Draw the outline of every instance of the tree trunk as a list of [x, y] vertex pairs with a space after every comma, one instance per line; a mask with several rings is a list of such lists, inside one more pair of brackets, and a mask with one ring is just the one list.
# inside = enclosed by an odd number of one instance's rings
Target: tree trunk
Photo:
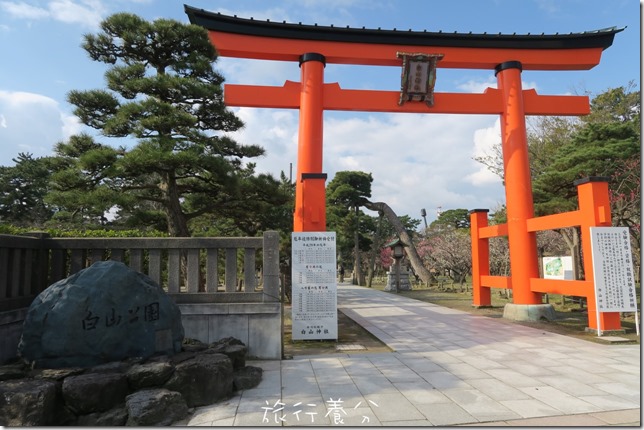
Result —
[[562, 236], [568, 247], [570, 251], [572, 257], [573, 263], [573, 279], [578, 280], [582, 279], [585, 275], [583, 272], [583, 267], [581, 259], [581, 254], [580, 250], [581, 246], [579, 235], [579, 230], [576, 228], [571, 228], [569, 229], [565, 229], [555, 230]]
[[[171, 173], [166, 176], [166, 181], [161, 183], [160, 187], [165, 194], [165, 209], [168, 226], [168, 232], [171, 237], [189, 237], [190, 233], [188, 227], [186, 218], [182, 210], [180, 200], [176, 179]], [[187, 289], [187, 255], [185, 250], [180, 252], [180, 277]], [[205, 292], [205, 284], [201, 284], [197, 287], [199, 292]]]
[[384, 215], [382, 212], [379, 212], [379, 216], [376, 233], [375, 232], [372, 251], [370, 257], [369, 263], [367, 283], [367, 287], [371, 288], [374, 275], [375, 267], [375, 261], [380, 249], [381, 245], [381, 234], [382, 222]]
[[357, 285], [364, 285], [364, 277], [361, 265], [360, 251], [359, 244], [359, 206], [356, 206], [355, 210], [356, 212], [356, 224], [354, 234], [354, 283]]
[[181, 207], [180, 198], [176, 179], [173, 175], [168, 174], [165, 181], [160, 184], [161, 189], [165, 195], [165, 209], [168, 225], [168, 232], [171, 237], [189, 237], [190, 233], [188, 227], [186, 218]]
[[415, 272], [427, 286], [430, 284], [432, 276], [431, 274], [423, 264], [409, 235], [405, 230], [402, 224], [393, 210], [384, 202], [373, 202], [367, 201], [364, 205], [367, 209], [383, 213], [388, 219], [396, 231], [401, 241], [406, 248], [408, 258]]

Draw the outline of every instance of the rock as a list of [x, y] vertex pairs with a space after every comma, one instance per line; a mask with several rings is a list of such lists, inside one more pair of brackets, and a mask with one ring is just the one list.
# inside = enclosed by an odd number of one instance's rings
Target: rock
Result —
[[128, 417], [128, 413], [124, 403], [123, 404], [104, 412], [98, 412], [79, 416], [75, 424], [76, 426], [89, 427], [100, 427], [107, 426], [112, 427], [123, 426], [126, 424]]
[[126, 405], [128, 416], [126, 425], [131, 426], [166, 426], [185, 417], [188, 412], [188, 408], [180, 393], [164, 389], [155, 388], [157, 389], [151, 389], [141, 390], [126, 397]]
[[77, 425], [77, 415], [72, 411], [65, 405], [61, 395], [58, 395], [58, 400], [55, 413], [54, 420], [55, 425], [60, 426], [73, 426]]
[[242, 341], [236, 338], [232, 337], [225, 337], [227, 338], [223, 338], [212, 344], [210, 345], [213, 347], [217, 345], [227, 345], [225, 346], [234, 345], [245, 345]]
[[[91, 373], [126, 373], [132, 366], [132, 365], [137, 363], [136, 359], [130, 359], [123, 361], [115, 361], [94, 366], [88, 371]], [[138, 359], [138, 363], [142, 360]]]
[[261, 381], [263, 372], [262, 368], [251, 366], [248, 366], [235, 370], [233, 376], [233, 387], [235, 391], [242, 390], [250, 389], [256, 387]]
[[156, 353], [175, 353], [180, 351], [184, 334], [179, 307], [151, 278], [128, 268], [125, 264], [114, 261], [102, 261], [50, 286], [35, 298], [30, 306], [24, 324], [23, 332], [18, 348], [19, 356], [30, 362], [35, 361], [36, 367], [47, 367], [51, 368], [76, 366], [87, 367], [131, 357], [149, 357]]
[[14, 363], [0, 366], [0, 381], [4, 381], [14, 379], [22, 379], [27, 376], [28, 370], [24, 363]]
[[54, 424], [54, 417], [56, 406], [56, 383], [49, 381], [39, 381], [22, 379], [18, 380], [5, 381], [0, 386], [0, 425], [5, 426], [45, 426]]
[[60, 369], [35, 369], [32, 373], [32, 377], [35, 379], [47, 379], [55, 381], [61, 381], [70, 376], [78, 375], [84, 372], [84, 368], [64, 368]]
[[241, 369], [246, 366], [245, 361], [248, 350], [246, 346], [242, 345], [230, 345], [225, 348], [223, 352], [226, 356], [230, 359], [234, 369]]
[[237, 339], [232, 337], [226, 337], [210, 345], [208, 351], [224, 354], [230, 358], [233, 365], [233, 369], [240, 369], [245, 367], [245, 361], [248, 350], [244, 343]]
[[182, 349], [183, 351], [194, 352], [199, 352], [204, 350], [208, 348], [208, 345], [196, 339], [194, 339], [184, 338], [183, 344], [182, 345]]
[[[199, 355], [199, 351], [182, 351], [182, 352], [175, 354], [174, 355], [170, 357], [170, 362], [174, 365], [176, 365], [182, 362], [193, 358]], [[156, 357], [152, 357], [150, 361], [158, 359]], [[161, 358], [164, 360], [167, 358]]]
[[174, 371], [174, 366], [167, 361], [163, 362], [159, 361], [160, 362], [153, 362], [134, 365], [126, 374], [130, 386], [132, 390], [137, 390], [150, 387], [161, 386], [168, 380]]
[[[84, 427], [138, 425], [167, 425], [178, 422], [195, 406], [209, 405], [230, 397], [234, 389], [241, 390], [255, 387], [261, 379], [262, 369], [249, 366], [233, 371], [232, 360], [223, 354], [216, 353], [214, 348], [208, 348], [199, 352], [187, 352], [170, 356], [155, 355], [144, 362], [139, 358], [126, 359], [121, 362], [109, 363], [91, 368], [30, 369], [22, 363], [3, 366], [7, 375], [22, 373], [23, 379], [13, 379], [0, 382], [0, 425], [11, 426], [80, 426]], [[237, 341], [218, 344], [224, 349], [244, 345]], [[177, 364], [173, 359], [182, 354], [181, 358]]]
[[72, 411], [78, 415], [88, 414], [94, 412], [101, 412], [109, 410], [119, 404], [123, 403], [125, 398], [128, 393], [128, 385], [126, 376], [118, 373], [92, 373], [68, 377], [63, 382], [62, 389], [62, 393], [65, 403]]
[[177, 364], [170, 380], [165, 384], [165, 388], [181, 393], [189, 407], [208, 405], [231, 396], [233, 391], [233, 371], [230, 359], [226, 355], [213, 353], [215, 354], [201, 354]]

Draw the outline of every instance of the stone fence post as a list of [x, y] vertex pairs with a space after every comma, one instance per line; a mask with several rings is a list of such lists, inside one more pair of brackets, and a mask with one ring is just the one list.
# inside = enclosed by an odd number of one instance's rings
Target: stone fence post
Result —
[[263, 235], [263, 271], [264, 281], [263, 279], [264, 297], [264, 301], [280, 301], [279, 288], [279, 277], [280, 273], [279, 268], [279, 233], [276, 231], [266, 231]]

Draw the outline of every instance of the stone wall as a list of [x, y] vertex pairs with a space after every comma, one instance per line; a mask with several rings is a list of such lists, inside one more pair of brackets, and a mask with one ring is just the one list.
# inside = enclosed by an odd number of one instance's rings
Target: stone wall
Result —
[[[281, 359], [282, 338], [281, 329], [281, 303], [239, 303], [217, 304], [178, 304], [182, 314], [182, 322], [186, 338], [197, 339], [205, 343], [211, 343], [225, 337], [235, 337], [247, 345], [249, 357], [260, 359]], [[16, 357], [17, 346], [21, 335], [27, 308], [0, 313], [0, 364], [6, 363]]]
[[255, 387], [261, 380], [262, 369], [245, 364], [247, 349], [238, 339], [226, 338], [209, 345], [193, 340], [184, 343], [182, 352], [172, 355], [158, 355], [145, 360], [136, 357], [88, 368], [32, 369], [24, 360], [0, 366], [0, 426], [65, 426], [76, 425], [85, 427], [106, 426], [165, 426], [184, 418], [192, 408], [212, 404], [230, 397], [236, 391]]
[[282, 353], [281, 303], [274, 302], [272, 303], [227, 303], [179, 304], [182, 316], [182, 322], [186, 337], [199, 340], [205, 343], [210, 343], [227, 336], [231, 336], [241, 340], [248, 348], [248, 357], [262, 359], [281, 359]]

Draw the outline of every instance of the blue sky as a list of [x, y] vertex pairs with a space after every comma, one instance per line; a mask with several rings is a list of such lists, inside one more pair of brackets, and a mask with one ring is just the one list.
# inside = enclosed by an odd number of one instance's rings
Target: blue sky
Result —
[[[0, 165], [10, 165], [19, 152], [28, 152], [38, 156], [50, 155], [55, 143], [85, 129], [72, 114], [73, 107], [66, 102], [66, 94], [71, 90], [104, 88], [105, 65], [91, 61], [80, 46], [84, 34], [96, 32], [102, 19], [116, 12], [130, 12], [150, 20], [162, 17], [188, 22], [182, 4], [231, 15], [312, 24], [374, 28], [483, 33], [570, 33], [616, 26], [628, 28], [616, 36], [613, 46], [604, 51], [600, 65], [588, 71], [553, 72], [527, 71], [522, 74], [524, 88], [534, 88], [541, 94], [599, 93], [634, 81], [638, 90], [640, 86], [640, 3], [635, 0], [393, 0], [107, 0], [0, 0]], [[435, 219], [437, 209], [497, 207], [504, 202], [504, 191], [500, 181], [471, 158], [486, 152], [499, 138], [498, 117], [477, 115], [415, 115], [342, 112], [326, 112], [324, 168], [330, 180], [338, 170], [362, 170], [373, 174], [372, 200], [387, 202], [399, 215], [406, 214], [419, 219], [421, 207], [427, 210], [428, 222]], [[292, 110], [233, 108], [247, 125], [233, 136], [242, 143], [260, 144], [268, 154], [257, 162], [259, 170], [279, 175], [281, 170], [288, 174], [290, 162], [295, 172], [298, 114]], [[281, 85], [287, 80], [300, 81], [298, 64], [220, 58], [215, 66], [230, 83]], [[344, 88], [399, 90], [400, 69], [392, 67], [367, 67], [328, 65], [325, 71], [325, 82], [338, 82]], [[493, 71], [438, 69], [436, 92], [479, 92], [496, 85]], [[117, 145], [132, 143], [98, 137], [101, 142]]]

